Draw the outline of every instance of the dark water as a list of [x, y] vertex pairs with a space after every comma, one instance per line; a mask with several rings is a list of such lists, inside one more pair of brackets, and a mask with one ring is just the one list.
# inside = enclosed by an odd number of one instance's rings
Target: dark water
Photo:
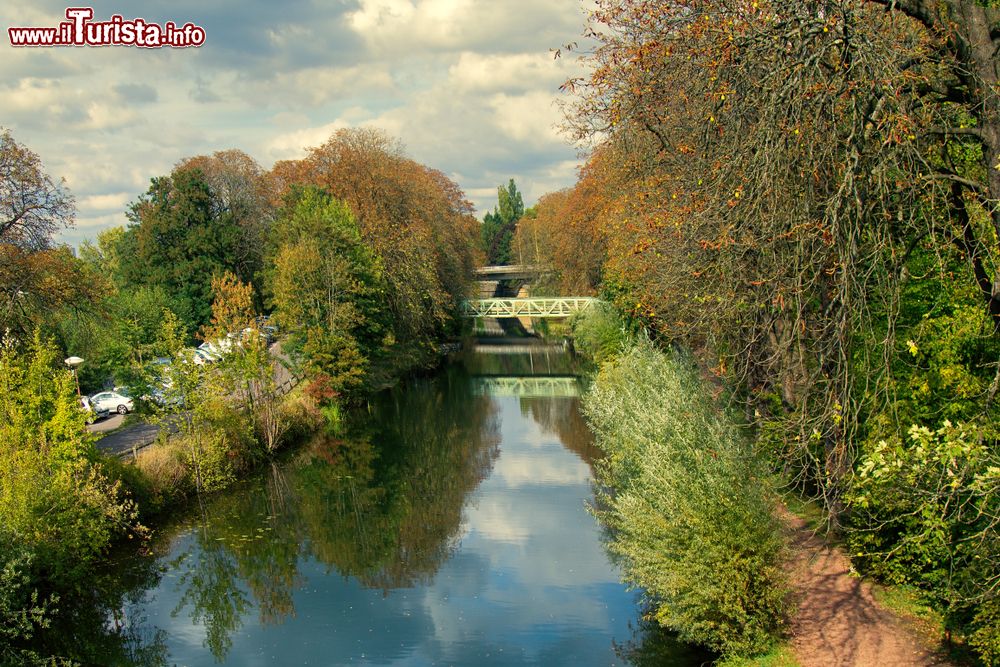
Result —
[[556, 349], [529, 355], [493, 350], [451, 365], [435, 379], [414, 381], [384, 395], [337, 433], [325, 433], [243, 486], [195, 506], [185, 518], [162, 530], [150, 556], [123, 558], [89, 612], [79, 611], [67, 651], [93, 664], [150, 665], [525, 665], [699, 664], [701, 658], [641, 621], [637, 594], [626, 590], [602, 545], [599, 527], [584, 507], [592, 497], [590, 464], [596, 453], [579, 409], [579, 390], [570, 358]]

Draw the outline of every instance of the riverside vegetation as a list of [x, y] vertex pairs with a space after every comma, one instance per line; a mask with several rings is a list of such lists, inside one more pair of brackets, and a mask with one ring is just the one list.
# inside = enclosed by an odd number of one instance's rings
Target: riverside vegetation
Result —
[[[4, 198], [13, 207], [0, 222], [0, 330], [5, 331], [0, 348], [0, 664], [70, 664], [64, 657], [35, 653], [52, 619], [64, 619], [89, 593], [95, 566], [113, 544], [133, 540], [142, 549], [149, 519], [194, 493], [220, 490], [322, 422], [337, 422], [340, 407], [388, 385], [404, 373], [436, 363], [438, 341], [458, 331], [457, 306], [475, 259], [477, 224], [459, 188], [440, 173], [407, 159], [398, 145], [378, 131], [341, 131], [300, 161], [279, 163], [268, 173], [239, 150], [182, 160], [169, 175], [156, 178], [129, 208], [130, 225], [100, 233], [96, 244], [84, 243], [78, 257], [51, 242], [55, 233], [73, 222], [73, 196], [44, 172], [40, 159], [6, 132], [0, 135]], [[109, 378], [130, 386], [137, 396], [158, 394], [160, 404], [142, 400], [152, 415], [178, 431], [174, 436], [143, 451], [132, 466], [100, 453], [78, 407], [74, 377], [60, 361], [67, 354], [86, 358], [78, 379], [84, 392], [101, 387]], [[215, 365], [196, 365], [187, 347], [195, 336], [205, 340], [230, 339], [231, 352]], [[270, 352], [258, 332], [258, 313], [267, 310], [282, 332], [281, 359]], [[274, 367], [285, 362], [306, 380], [285, 397], [278, 393]]]
[[[712, 385], [725, 386], [724, 403], [754, 439], [745, 474], [757, 479], [759, 456], [782, 483], [820, 503], [830, 528], [843, 536], [856, 569], [883, 581], [911, 586], [942, 616], [941, 641], [985, 665], [1000, 662], [1000, 475], [996, 397], [1000, 384], [1000, 294], [995, 287], [1000, 246], [1000, 108], [996, 51], [1000, 41], [1000, 7], [992, 0], [793, 2], [599, 0], [588, 25], [587, 76], [567, 82], [566, 126], [591, 151], [575, 187], [545, 196], [518, 224], [512, 244], [524, 262], [555, 267], [535, 293], [598, 295], [614, 305], [633, 329], [645, 329], [661, 348], [687, 348]], [[660, 622], [737, 655], [759, 651], [758, 642], [726, 643], [721, 624], [706, 636], [705, 625], [746, 613], [761, 614], [754, 627], [771, 634], [778, 628], [770, 590], [747, 588], [755, 600], [726, 600], [708, 581], [692, 592], [672, 587], [667, 564], [650, 565], [648, 550], [687, 516], [684, 506], [636, 499], [635, 490], [678, 475], [669, 459], [699, 451], [724, 479], [730, 456], [706, 426], [699, 446], [667, 416], [643, 417], [647, 409], [669, 411], [655, 395], [633, 386], [639, 382], [670, 383], [680, 371], [641, 348], [623, 353], [598, 378], [590, 403], [595, 426], [611, 454], [611, 479], [625, 494], [603, 514], [631, 581], [647, 589]], [[758, 519], [720, 511], [693, 532], [717, 538], [714, 527], [739, 518], [748, 543], [758, 539]], [[687, 615], [688, 595], [716, 596], [716, 615]], [[607, 412], [613, 403], [602, 383], [627, 391], [635, 410]], [[733, 497], [756, 508], [758, 491], [736, 484]], [[585, 326], [605, 353], [615, 345], [592, 324]], [[668, 461], [635, 458], [640, 447], [669, 454]], [[766, 549], [757, 556], [760, 582], [771, 572]], [[662, 380], [631, 369], [641, 361], [661, 370]], [[661, 419], [656, 438], [642, 431]]]

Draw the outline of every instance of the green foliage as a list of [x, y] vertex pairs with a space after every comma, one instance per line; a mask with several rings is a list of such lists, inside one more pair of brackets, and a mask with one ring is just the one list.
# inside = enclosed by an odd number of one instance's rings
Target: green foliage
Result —
[[191, 331], [209, 322], [211, 298], [211, 278], [230, 269], [239, 276], [238, 248], [241, 232], [231, 213], [220, 206], [200, 169], [177, 169], [170, 175], [153, 179], [149, 190], [130, 207], [130, 224], [124, 238], [117, 243], [118, 258], [125, 283], [133, 287], [141, 285], [163, 287], [177, 305], [175, 311]]
[[135, 386], [139, 381], [137, 374], [141, 368], [155, 357], [169, 356], [175, 351], [161, 336], [162, 326], [165, 321], [178, 328], [182, 341], [187, 335], [172, 309], [179, 307], [162, 286], [140, 286], [133, 289], [125, 289], [105, 297], [97, 312], [86, 314], [65, 310], [56, 315], [56, 323], [61, 341], [67, 352], [85, 359], [85, 363], [79, 368], [81, 388], [86, 392], [101, 389], [109, 379], [114, 379], [115, 383]]
[[624, 350], [631, 337], [626, 328], [625, 323], [612, 306], [599, 302], [574, 317], [571, 324], [575, 347], [585, 356], [599, 364], [611, 359]]
[[498, 187], [498, 205], [493, 212], [486, 213], [481, 229], [481, 242], [489, 264], [494, 265], [503, 265], [510, 264], [515, 259], [512, 255], [512, 244], [518, 220], [524, 215], [524, 208], [523, 199], [512, 178], [507, 185]]
[[644, 339], [603, 367], [584, 403], [585, 412], [607, 457], [599, 466], [598, 478], [609, 490], [601, 495], [597, 514], [610, 530], [610, 548], [621, 558], [626, 579], [645, 590], [655, 607], [655, 617], [663, 625], [677, 631], [683, 639], [707, 645], [725, 655], [751, 655], [767, 650], [784, 621], [786, 586], [782, 569], [783, 544], [779, 523], [773, 514], [774, 498], [765, 469], [736, 427], [716, 408], [693, 367], [683, 359], [670, 358]]
[[852, 551], [863, 567], [892, 582], [917, 584], [929, 592], [946, 613], [947, 627], [960, 628], [975, 614], [975, 605], [988, 602], [978, 613], [988, 620], [997, 599], [995, 589], [1000, 579], [1000, 454], [996, 447], [996, 433], [974, 424], [956, 425], [946, 420], [936, 431], [923, 426], [912, 426], [906, 440], [899, 436], [874, 443], [861, 460], [849, 498], [854, 526], [849, 538]]
[[4, 528], [0, 525], [0, 665], [39, 665], [51, 663], [23, 644], [31, 640], [37, 631], [48, 627], [58, 599], [55, 595], [42, 600], [37, 590], [32, 587], [31, 567], [33, 558], [29, 550]]
[[275, 320], [287, 335], [288, 349], [300, 352], [312, 374], [327, 384], [333, 392], [343, 393], [362, 386], [369, 361], [387, 343], [384, 304], [385, 285], [380, 262], [362, 240], [359, 226], [349, 208], [315, 187], [294, 190], [283, 215], [274, 228], [275, 257], [270, 286]]
[[136, 529], [134, 504], [125, 497], [119, 484], [111, 482], [96, 462], [92, 437], [85, 431], [84, 414], [79, 408], [72, 374], [62, 367], [54, 347], [37, 336], [25, 349], [16, 349], [9, 341], [0, 348], [0, 524], [28, 549], [35, 559], [34, 566], [50, 581], [69, 586], [82, 584], [89, 567], [115, 538]]
[[977, 610], [971, 624], [971, 632], [968, 637], [968, 642], [977, 652], [983, 663], [987, 665], [995, 665], [1000, 664], [1000, 597], [995, 596], [980, 606]]

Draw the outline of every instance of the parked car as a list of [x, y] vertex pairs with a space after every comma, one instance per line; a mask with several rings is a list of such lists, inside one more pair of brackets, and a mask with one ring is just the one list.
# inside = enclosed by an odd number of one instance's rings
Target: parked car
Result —
[[116, 412], [123, 415], [133, 410], [134, 406], [132, 398], [123, 393], [121, 388], [116, 388], [118, 391], [109, 391], [101, 392], [90, 397], [90, 402], [97, 411], [104, 410]]
[[89, 397], [83, 396], [79, 400], [81, 409], [84, 411], [87, 424], [92, 424], [98, 419], [106, 417], [110, 414], [107, 409], [100, 409], [94, 406]]
[[231, 348], [233, 344], [227, 340], [225, 345], [221, 340], [217, 341], [208, 341], [204, 342], [198, 346], [197, 350], [202, 352], [204, 354], [208, 354], [214, 357], [213, 361], [219, 361]]
[[208, 350], [209, 349], [198, 348], [193, 350], [191, 357], [191, 360], [197, 365], [201, 365], [218, 362], [222, 357]]

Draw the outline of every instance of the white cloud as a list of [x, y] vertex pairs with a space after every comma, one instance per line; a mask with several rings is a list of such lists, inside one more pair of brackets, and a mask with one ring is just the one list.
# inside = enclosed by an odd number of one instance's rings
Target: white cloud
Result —
[[136, 112], [121, 104], [93, 101], [87, 106], [87, 114], [88, 120], [84, 125], [90, 129], [102, 130], [115, 129], [135, 123], [140, 118]]
[[554, 95], [546, 91], [532, 91], [521, 95], [509, 95], [502, 93], [492, 96], [489, 103], [494, 112], [496, 125], [515, 141], [534, 144], [545, 143], [563, 145], [563, 140], [559, 134], [557, 126], [561, 119], [560, 113], [556, 107]]
[[123, 210], [132, 197], [130, 193], [123, 192], [100, 195], [92, 195], [84, 198], [78, 201], [78, 208], [82, 211], [96, 210], [100, 211], [113, 210]]
[[268, 156], [271, 160], [296, 159], [303, 157], [306, 153], [307, 149], [321, 144], [337, 131], [350, 125], [339, 119], [317, 127], [308, 127], [280, 134], [272, 140], [268, 142], [265, 149]]
[[528, 44], [533, 51], [557, 48], [580, 33], [582, 25], [581, 7], [578, 0], [551, 0], [542, 3], [530, 0], [360, 0], [359, 9], [347, 15], [347, 24], [377, 52], [397, 53], [415, 50], [459, 50], [504, 51], [523, 50]]
[[[274, 160], [299, 157], [342, 127], [376, 125], [401, 140], [411, 157], [454, 177], [481, 213], [495, 205], [496, 186], [514, 176], [529, 203], [545, 190], [565, 187], [574, 181], [574, 150], [556, 134], [558, 85], [575, 71], [575, 60], [551, 58], [550, 49], [578, 38], [584, 21], [579, 0], [360, 0], [355, 4], [244, 7], [240, 21], [223, 9], [190, 1], [146, 12], [149, 18], [191, 21], [206, 27], [208, 39], [200, 49], [68, 48], [14, 49], [0, 39], [0, 121], [22, 143], [40, 155], [49, 175], [65, 178], [80, 204], [80, 229], [62, 237], [71, 241], [103, 222], [121, 224], [118, 212], [148, 188], [149, 179], [166, 173], [182, 158], [229, 148], [242, 148], [269, 169]], [[8, 25], [56, 25], [66, 9], [54, 0], [14, 0], [7, 9]], [[98, 16], [108, 16], [115, 10], [96, 6]]]
[[485, 54], [473, 52], [462, 52], [457, 61], [449, 69], [449, 81], [458, 89], [470, 91], [525, 91], [535, 89], [545, 89], [550, 95], [568, 78], [574, 69], [572, 61], [561, 59], [554, 59], [548, 53], [538, 52], [507, 54]]

